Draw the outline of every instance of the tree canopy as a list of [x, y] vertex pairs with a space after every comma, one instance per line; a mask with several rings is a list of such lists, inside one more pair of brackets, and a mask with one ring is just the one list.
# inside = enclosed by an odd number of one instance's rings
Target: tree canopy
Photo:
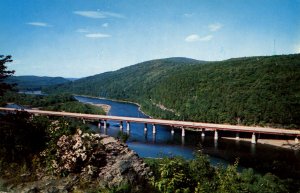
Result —
[[13, 87], [13, 85], [5, 83], [4, 80], [13, 75], [15, 71], [13, 70], [7, 70], [7, 66], [5, 64], [13, 61], [10, 55], [4, 56], [5, 55], [0, 55], [0, 96], [4, 96], [2, 95], [6, 92], [4, 91], [11, 90]]

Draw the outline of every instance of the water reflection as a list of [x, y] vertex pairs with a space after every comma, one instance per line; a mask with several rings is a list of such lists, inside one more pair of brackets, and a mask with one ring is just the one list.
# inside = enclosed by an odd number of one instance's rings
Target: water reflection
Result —
[[252, 143], [251, 144], [251, 154], [252, 156], [255, 155], [256, 151], [256, 144]]

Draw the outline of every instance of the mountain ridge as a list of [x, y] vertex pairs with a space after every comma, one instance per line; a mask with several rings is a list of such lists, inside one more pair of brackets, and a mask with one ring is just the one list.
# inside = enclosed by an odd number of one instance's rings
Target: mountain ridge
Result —
[[18, 89], [23, 91], [30, 90], [40, 90], [44, 87], [54, 85], [62, 84], [68, 82], [69, 82], [69, 80], [65, 78], [61, 77], [57, 77], [41, 76], [28, 75], [25, 75], [21, 76], [12, 76], [7, 79], [6, 82], [12, 84], [17, 84], [16, 87]]

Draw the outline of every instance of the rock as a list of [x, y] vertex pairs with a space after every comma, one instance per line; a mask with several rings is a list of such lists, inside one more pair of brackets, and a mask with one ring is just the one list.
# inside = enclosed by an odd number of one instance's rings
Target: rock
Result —
[[[99, 185], [111, 188], [130, 183], [132, 185], [140, 186], [147, 183], [147, 179], [150, 177], [151, 173], [150, 169], [136, 153], [128, 148], [128, 146], [113, 138], [105, 135], [81, 134], [78, 132], [73, 136], [64, 136], [64, 143], [60, 143], [60, 146], [63, 150], [58, 149], [57, 155], [64, 155], [64, 150], [68, 150], [71, 155], [73, 150], [75, 152], [79, 150], [74, 147], [75, 142], [79, 144], [77, 148], [81, 148], [80, 154], [84, 153], [87, 157], [84, 159], [79, 159], [71, 160], [72, 156], [68, 157], [64, 157], [64, 160], [58, 160], [63, 158], [58, 157], [56, 161], [58, 163], [58, 167], [63, 167], [62, 163], [72, 163], [72, 166], [67, 177], [62, 177], [50, 175], [44, 175], [39, 181], [24, 183], [17, 187], [11, 187], [12, 192], [17, 192], [32, 193], [36, 192], [51, 193], [71, 192], [75, 189], [79, 191], [83, 183], [84, 184], [83, 188], [92, 189], [98, 188]], [[83, 149], [84, 146], [87, 149]]]
[[110, 143], [115, 143], [118, 141], [112, 137], [107, 137], [103, 139], [102, 138], [101, 143], [104, 145], [106, 145]]

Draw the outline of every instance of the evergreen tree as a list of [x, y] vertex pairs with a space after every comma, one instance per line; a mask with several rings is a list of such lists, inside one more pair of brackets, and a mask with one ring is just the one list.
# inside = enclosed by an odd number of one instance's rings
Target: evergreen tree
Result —
[[8, 90], [12, 90], [12, 89], [14, 85], [8, 84], [4, 82], [5, 79], [13, 75], [15, 71], [13, 70], [11, 71], [7, 70], [7, 66], [4, 64], [8, 62], [12, 62], [14, 60], [12, 60], [10, 55], [4, 56], [5, 55], [0, 55], [0, 96], [4, 96], [2, 95]]

